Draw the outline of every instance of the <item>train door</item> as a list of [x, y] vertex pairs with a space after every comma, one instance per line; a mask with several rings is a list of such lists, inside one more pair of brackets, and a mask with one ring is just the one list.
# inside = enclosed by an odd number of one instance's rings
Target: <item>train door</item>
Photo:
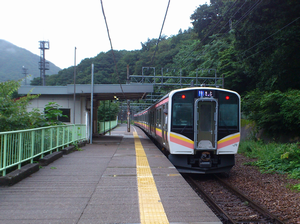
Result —
[[167, 129], [168, 123], [167, 125], [168, 120], [167, 107], [166, 108], [164, 104], [163, 109], [163, 116], [161, 117], [163, 117], [162, 121], [163, 119], [162, 132], [162, 137], [163, 145], [166, 145], [167, 143]]
[[209, 98], [200, 98], [195, 101], [195, 119], [194, 123], [195, 127], [194, 135], [195, 149], [205, 150], [212, 149], [217, 149], [217, 123], [218, 103], [215, 99]]
[[154, 125], [155, 127], [154, 118], [154, 111], [150, 111], [150, 115], [148, 116], [150, 116], [150, 120], [149, 124], [150, 128], [150, 133], [153, 134], [154, 134]]

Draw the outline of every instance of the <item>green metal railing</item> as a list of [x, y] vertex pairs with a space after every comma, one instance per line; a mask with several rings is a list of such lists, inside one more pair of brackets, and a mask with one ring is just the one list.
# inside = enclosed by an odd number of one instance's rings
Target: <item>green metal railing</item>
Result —
[[98, 133], [102, 134], [107, 132], [108, 131], [114, 128], [118, 125], [118, 120], [116, 119], [117, 120], [103, 122], [99, 122], [98, 125]]
[[35, 157], [43, 157], [45, 153], [52, 153], [53, 151], [57, 151], [61, 148], [75, 142], [86, 139], [86, 125], [77, 125], [68, 125], [52, 126], [40, 128], [23, 130], [7, 132], [0, 132], [0, 172], [2, 172], [2, 176], [5, 176], [7, 169], [17, 166], [19, 170], [24, 162], [28, 162], [33, 163]]

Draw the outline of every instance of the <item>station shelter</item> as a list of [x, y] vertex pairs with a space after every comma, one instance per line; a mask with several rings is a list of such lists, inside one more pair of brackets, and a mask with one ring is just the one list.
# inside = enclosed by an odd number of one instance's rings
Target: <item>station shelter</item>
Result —
[[[97, 112], [100, 101], [109, 100], [133, 100], [144, 99], [148, 93], [153, 92], [153, 84], [93, 84], [95, 85], [87, 84], [71, 84], [66, 86], [34, 86], [24, 85], [19, 88], [18, 93], [24, 95], [30, 94], [33, 95], [39, 95], [39, 97], [31, 101], [26, 111], [31, 111], [36, 108], [42, 111], [49, 102], [54, 102], [61, 106], [60, 110], [62, 110], [64, 115], [68, 115], [68, 118], [61, 118], [64, 123], [69, 124], [85, 124], [87, 128], [86, 133], [86, 137], [90, 136], [91, 116], [93, 119], [93, 135], [97, 132], [98, 119]], [[91, 104], [93, 108], [91, 114]], [[93, 99], [93, 103], [91, 103], [91, 99]]]

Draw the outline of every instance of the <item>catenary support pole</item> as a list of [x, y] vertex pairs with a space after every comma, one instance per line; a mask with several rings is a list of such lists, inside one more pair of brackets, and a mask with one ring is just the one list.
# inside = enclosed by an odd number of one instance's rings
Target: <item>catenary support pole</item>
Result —
[[90, 144], [92, 144], [93, 127], [93, 98], [94, 82], [94, 64], [92, 64], [91, 79], [91, 110], [90, 108], [91, 114], [91, 120], [90, 125], [91, 123], [90, 127], [91, 125], [90, 132]]
[[[130, 132], [130, 100], [127, 99], [127, 132]], [[127, 84], [129, 84], [129, 65], [127, 65]]]
[[74, 92], [73, 99], [74, 97], [73, 102], [73, 124], [75, 124], [75, 110], [76, 94], [76, 49], [77, 49], [75, 46], [74, 55]]

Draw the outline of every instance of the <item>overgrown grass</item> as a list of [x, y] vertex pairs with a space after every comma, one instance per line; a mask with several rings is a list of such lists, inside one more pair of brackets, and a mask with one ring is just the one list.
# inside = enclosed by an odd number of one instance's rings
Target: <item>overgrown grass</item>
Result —
[[241, 119], [241, 127], [243, 127], [247, 125], [249, 125], [254, 126], [255, 124], [255, 122], [247, 119]]
[[[267, 173], [271, 173], [275, 172], [280, 173], [287, 173], [290, 178], [296, 179], [300, 179], [300, 143], [289, 143], [283, 144], [273, 143], [265, 144], [261, 141], [242, 141], [239, 148], [239, 152], [250, 158], [257, 158], [257, 161], [247, 164], [259, 167], [262, 172]], [[300, 191], [300, 184], [295, 185], [291, 187]]]

